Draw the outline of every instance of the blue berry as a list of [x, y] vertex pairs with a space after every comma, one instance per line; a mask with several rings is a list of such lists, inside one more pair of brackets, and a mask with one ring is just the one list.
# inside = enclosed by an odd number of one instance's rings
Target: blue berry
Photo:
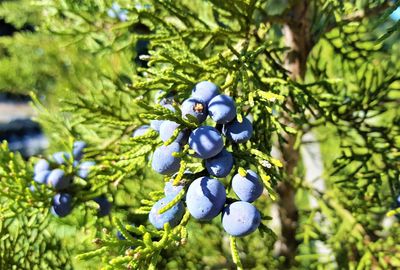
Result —
[[[160, 138], [165, 142], [169, 140], [172, 136], [174, 132], [180, 125], [177, 123], [172, 121], [166, 120], [161, 124], [159, 132], [160, 134]], [[181, 145], [185, 145], [187, 143], [190, 130], [185, 129], [181, 131], [180, 131], [177, 137], [176, 136], [175, 142], [177, 142]]]
[[126, 240], [126, 239], [119, 230], [118, 232], [117, 230], [117, 234], [116, 234], [118, 239], [121, 240]]
[[121, 11], [120, 10], [120, 8], [119, 4], [115, 3], [114, 2], [112, 6], [109, 10], [108, 8], [107, 14], [109, 17], [115, 19], [117, 16], [117, 12]]
[[230, 97], [226, 95], [221, 94], [214, 97], [208, 104], [208, 109], [210, 117], [217, 123], [220, 124], [225, 124], [233, 120], [236, 116], [236, 109], [234, 100]]
[[205, 166], [208, 172], [212, 175], [219, 178], [224, 177], [225, 177], [229, 174], [232, 169], [233, 165], [233, 158], [232, 154], [225, 149], [223, 149], [219, 154], [213, 157], [206, 160], [205, 162]]
[[175, 112], [176, 111], [172, 104], [166, 104], [161, 106], [163, 106], [163, 107], [168, 109], [173, 112]]
[[80, 164], [79, 163], [77, 175], [82, 178], [85, 179], [87, 178], [89, 174], [91, 169], [96, 163], [93, 161], [85, 161]]
[[222, 130], [224, 135], [231, 141], [237, 143], [243, 143], [247, 141], [251, 138], [253, 130], [252, 124], [251, 123], [247, 118], [243, 118], [243, 119], [242, 123], [239, 123], [236, 119], [231, 122], [224, 125]]
[[164, 193], [166, 197], [173, 196], [171, 197], [176, 197], [184, 187], [183, 185], [179, 185], [175, 186], [173, 184], [173, 179], [168, 182], [165, 183], [164, 189]]
[[[180, 184], [179, 184], [176, 186], [173, 185], [173, 182], [177, 175], [177, 173], [175, 173], [171, 178], [171, 180], [170, 181], [165, 183], [164, 190], [165, 197], [172, 196], [176, 197], [180, 191], [184, 188], [184, 185]], [[184, 175], [183, 173], [182, 179], [186, 179], [187, 176], [193, 174], [191, 171], [187, 170], [185, 170]], [[185, 199], [184, 197], [183, 200]]]
[[153, 130], [158, 131], [160, 130], [160, 127], [163, 122], [163, 120], [151, 120], [150, 122], [150, 126]]
[[44, 170], [46, 171], [41, 171], [35, 174], [33, 180], [38, 183], [41, 184], [45, 184], [47, 183], [50, 172], [49, 170]]
[[187, 207], [190, 213], [195, 219], [207, 221], [212, 219], [218, 215], [221, 211], [225, 203], [226, 197], [226, 192], [225, 188], [221, 182], [216, 179], [207, 177], [201, 177], [192, 182], [188, 189], [186, 196], [186, 201]]
[[94, 200], [99, 206], [98, 212], [98, 216], [101, 217], [108, 215], [110, 213], [112, 205], [107, 199], [106, 197], [102, 195], [102, 196], [95, 198]]
[[223, 210], [222, 217], [222, 224], [225, 231], [230, 235], [238, 237], [247, 235], [255, 231], [259, 226], [261, 221], [261, 217], [259, 211], [251, 204], [247, 202], [239, 201], [233, 203], [229, 205]]
[[69, 187], [70, 183], [70, 181], [65, 175], [64, 171], [60, 169], [53, 169], [48, 176], [47, 181], [47, 183], [51, 186], [56, 190], [61, 190], [66, 188]]
[[36, 192], [36, 189], [34, 185], [30, 185], [29, 188], [30, 191], [32, 192]]
[[72, 202], [72, 198], [70, 194], [66, 193], [57, 193], [53, 198], [53, 205], [61, 205], [70, 204]]
[[215, 128], [208, 126], [201, 126], [192, 132], [189, 137], [189, 145], [191, 149], [193, 149], [200, 158], [207, 159], [215, 156], [223, 149], [224, 145], [221, 134]]
[[44, 159], [39, 159], [34, 166], [34, 173], [37, 174], [42, 171], [46, 171], [49, 170], [50, 166], [48, 161]]
[[187, 120], [186, 115], [191, 115], [196, 118], [199, 124], [205, 121], [207, 117], [207, 105], [201, 101], [194, 98], [189, 98], [182, 103], [181, 107], [182, 117]]
[[196, 84], [192, 91], [192, 97], [198, 99], [202, 101], [206, 104], [208, 104], [210, 100], [214, 97], [219, 94], [219, 87], [213, 83], [208, 81], [203, 81]]
[[171, 208], [165, 212], [161, 214], [157, 213], [175, 198], [171, 196], [169, 197], [165, 197], [156, 202], [152, 208], [149, 214], [149, 220], [152, 225], [158, 229], [163, 229], [165, 223], [169, 223], [172, 228], [178, 225], [182, 218], [184, 213], [184, 206], [181, 201], [177, 203]]
[[66, 152], [57, 152], [53, 154], [53, 158], [57, 164], [62, 165], [62, 164], [66, 164], [70, 157], [70, 154]]
[[149, 125], [143, 125], [141, 126], [136, 129], [135, 130], [132, 135], [132, 137], [136, 137], [141, 136], [147, 133], [147, 132], [150, 127]]
[[163, 106], [168, 104], [172, 104], [174, 101], [174, 91], [169, 92], [167, 95], [162, 98], [160, 97], [163, 95], [164, 91], [160, 90], [156, 93], [154, 100], [154, 104], [155, 103], [159, 104]]
[[[151, 120], [150, 123], [151, 128], [154, 130], [159, 132], [161, 124], [162, 124], [164, 120]], [[175, 108], [170, 104], [166, 104], [162, 105], [162, 106], [168, 109], [173, 112], [175, 112]]]
[[165, 145], [159, 147], [154, 151], [152, 163], [152, 167], [156, 172], [161, 174], [168, 175], [172, 174], [178, 171], [179, 170], [181, 158], [176, 157], [172, 156], [172, 153], [181, 151], [181, 146], [176, 142], [174, 142], [167, 146], [163, 146]]
[[72, 196], [66, 193], [57, 193], [53, 198], [53, 204], [51, 210], [52, 214], [58, 217], [64, 217], [68, 215], [72, 210]]
[[126, 10], [121, 10], [118, 14], [118, 19], [122, 22], [123, 22], [127, 21], [128, 17], [128, 11]]
[[232, 188], [233, 190], [240, 200], [247, 202], [251, 202], [255, 201], [258, 197], [260, 197], [263, 191], [263, 185], [259, 178], [259, 177], [255, 172], [251, 170], [247, 170], [247, 173], [245, 177], [244, 177], [239, 174], [237, 174], [233, 177], [232, 182]]
[[72, 149], [73, 156], [75, 160], [80, 160], [83, 156], [83, 151], [85, 147], [86, 149], [87, 144], [83, 141], [75, 141], [73, 145], [73, 151]]

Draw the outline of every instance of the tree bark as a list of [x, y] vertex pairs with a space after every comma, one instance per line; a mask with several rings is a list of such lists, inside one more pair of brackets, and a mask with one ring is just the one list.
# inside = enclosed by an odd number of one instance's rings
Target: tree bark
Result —
[[313, 45], [311, 33], [311, 24], [309, 20], [309, 10], [308, 1], [304, 0], [305, 1], [297, 1], [298, 3], [292, 7], [289, 20], [283, 25], [283, 31], [285, 44], [289, 49], [285, 58], [285, 66], [288, 71], [290, 71], [290, 77], [294, 80], [303, 80], [306, 72], [306, 63], [308, 55], [311, 50]]
[[[292, 185], [294, 177], [294, 171], [298, 164], [300, 157], [299, 149], [295, 149], [296, 136], [289, 134], [284, 134], [286, 142], [280, 148], [285, 165], [284, 169], [287, 179], [278, 185], [278, 192], [280, 196], [279, 204], [279, 212], [281, 223], [281, 232], [282, 240], [279, 251], [280, 255], [285, 257], [284, 264], [280, 267], [283, 269], [289, 269], [295, 265], [295, 258], [299, 243], [295, 238], [298, 225], [298, 210], [295, 203], [296, 188]], [[303, 81], [306, 71], [306, 64], [308, 55], [312, 47], [311, 26], [308, 17], [309, 10], [308, 1], [305, 0], [296, 2], [289, 13], [291, 18], [283, 25], [283, 31], [285, 44], [289, 49], [286, 55], [284, 64], [286, 69], [290, 72], [290, 79], [298, 81]], [[293, 121], [291, 121], [289, 115], [285, 115], [285, 119], [288, 119], [287, 124], [297, 129], [302, 128], [293, 126]], [[289, 99], [286, 104], [289, 108], [292, 108], [293, 100]]]

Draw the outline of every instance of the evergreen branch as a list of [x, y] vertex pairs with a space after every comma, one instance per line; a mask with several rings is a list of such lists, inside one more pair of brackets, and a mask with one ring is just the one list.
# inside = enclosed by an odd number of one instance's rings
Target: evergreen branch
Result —
[[186, 162], [183, 160], [181, 160], [180, 165], [179, 171], [177, 172], [177, 176], [176, 174], [174, 181], [173, 179], [173, 186], [178, 186], [181, 181], [183, 177], [186, 170]]
[[160, 209], [158, 213], [161, 214], [165, 213], [167, 211], [173, 207], [175, 205], [181, 201], [184, 197], [186, 193], [185, 189], [182, 189], [175, 197], [174, 199], [170, 201], [167, 205]]

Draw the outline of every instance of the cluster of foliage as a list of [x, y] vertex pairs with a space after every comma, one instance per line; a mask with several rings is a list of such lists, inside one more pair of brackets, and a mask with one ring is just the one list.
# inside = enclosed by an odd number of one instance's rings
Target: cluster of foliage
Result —
[[[88, 179], [92, 186], [84, 192], [83, 199], [67, 218], [59, 219], [48, 214], [55, 191], [43, 185], [36, 193], [28, 190], [33, 181], [33, 164], [37, 159], [27, 161], [8, 151], [6, 143], [2, 144], [0, 156], [0, 268], [53, 269], [85, 268], [124, 269], [190, 269], [218, 268], [285, 269], [293, 268], [316, 269], [388, 269], [400, 267], [400, 252], [397, 240], [400, 235], [399, 221], [384, 227], [382, 222], [399, 211], [394, 204], [400, 192], [399, 151], [400, 141], [399, 78], [399, 22], [391, 22], [389, 16], [400, 1], [371, 0], [337, 1], [304, 0], [162, 1], [118, 1], [118, 5], [106, 0], [68, 1], [17, 0], [0, 2], [0, 16], [18, 29], [31, 24], [34, 30], [0, 38], [0, 90], [29, 94], [39, 114], [37, 118], [51, 142], [49, 152], [72, 150], [72, 140], [82, 140], [89, 143], [84, 155], [97, 163]], [[238, 117], [252, 115], [254, 132], [250, 140], [232, 151], [238, 166], [255, 170], [260, 177], [267, 193], [255, 202], [264, 219], [272, 218], [271, 222], [245, 238], [228, 238], [216, 218], [209, 223], [197, 223], [186, 213], [176, 228], [167, 225], [158, 231], [146, 221], [150, 210], [163, 193], [163, 179], [152, 171], [148, 156], [163, 143], [154, 130], [133, 138], [132, 131], [154, 119], [171, 120], [188, 127], [193, 125], [176, 113], [154, 103], [155, 94], [162, 89], [164, 97], [173, 92], [179, 103], [189, 97], [196, 82], [210, 80], [221, 86], [221, 92], [234, 98]], [[308, 165], [303, 164], [299, 148], [306, 146], [303, 135], [313, 131], [320, 140], [323, 154], [325, 189], [317, 187], [304, 175]], [[97, 218], [95, 205], [89, 200], [103, 193], [114, 200], [110, 218]], [[189, 166], [205, 168], [201, 162]], [[123, 237], [122, 241], [115, 235], [118, 230]], [[321, 254], [321, 246], [327, 251]]]

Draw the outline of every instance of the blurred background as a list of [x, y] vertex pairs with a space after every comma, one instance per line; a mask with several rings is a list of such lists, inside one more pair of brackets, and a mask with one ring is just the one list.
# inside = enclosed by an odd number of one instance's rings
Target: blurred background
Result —
[[[30, 105], [29, 91], [30, 85], [26, 84], [20, 84], [21, 89], [17, 89], [16, 82], [10, 78], [7, 74], [14, 74], [15, 70], [2, 69], [0, 77], [1, 84], [0, 93], [0, 141], [7, 140], [9, 144], [10, 149], [14, 151], [19, 151], [26, 158], [40, 153], [48, 146], [48, 142], [46, 138], [42, 133], [40, 126], [33, 120], [35, 113], [34, 109]], [[4, 19], [0, 19], [0, 38], [10, 38], [18, 32], [32, 32], [34, 27], [28, 24], [18, 29], [11, 24], [5, 22]], [[0, 62], [4, 63], [6, 56], [4, 52], [0, 56]]]

